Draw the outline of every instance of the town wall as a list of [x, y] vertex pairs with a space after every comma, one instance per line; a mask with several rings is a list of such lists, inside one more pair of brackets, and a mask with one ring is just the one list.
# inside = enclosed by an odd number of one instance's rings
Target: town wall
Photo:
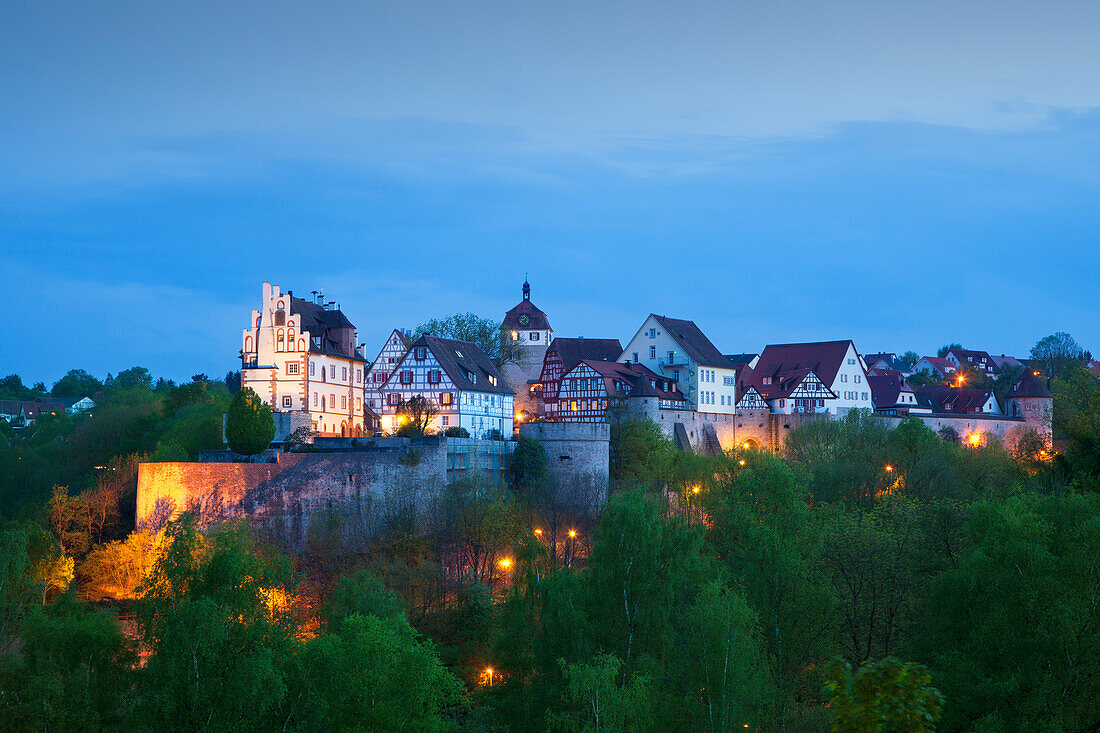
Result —
[[590, 488], [596, 496], [596, 502], [601, 504], [607, 499], [609, 468], [610, 425], [606, 423], [556, 422], [534, 422], [520, 425], [520, 435], [538, 441], [546, 450], [549, 476], [563, 486]]
[[[1010, 450], [1014, 449], [1019, 439], [1029, 431], [1034, 430], [1049, 441], [1050, 437], [1049, 428], [1044, 432], [1042, 425], [1020, 419], [1001, 416], [992, 416], [972, 414], [967, 415], [927, 414], [911, 414], [910, 416], [920, 419], [927, 426], [937, 433], [946, 428], [954, 429], [964, 443], [972, 443], [971, 436], [978, 436], [977, 443], [982, 444], [988, 442], [990, 436], [994, 436]], [[896, 427], [906, 417], [898, 416], [880, 416], [890, 428]]]

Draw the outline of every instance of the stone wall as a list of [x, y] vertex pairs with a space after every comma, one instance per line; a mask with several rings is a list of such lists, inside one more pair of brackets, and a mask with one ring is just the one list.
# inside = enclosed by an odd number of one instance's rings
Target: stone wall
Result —
[[[1000, 416], [976, 415], [930, 415], [912, 414], [937, 433], [946, 428], [953, 428], [965, 444], [974, 444], [973, 436], [977, 436], [976, 443], [981, 444], [988, 442], [990, 436], [995, 436], [1010, 450], [1014, 449], [1019, 438], [1031, 430], [1035, 430], [1050, 440], [1049, 430], [1045, 434], [1041, 426], [1018, 419]], [[896, 427], [905, 417], [898, 416], [881, 416], [890, 428]]]
[[602, 504], [606, 499], [608, 487], [609, 465], [610, 425], [606, 423], [536, 422], [520, 425], [520, 435], [536, 440], [544, 447], [548, 461], [548, 471], [551, 477], [563, 486], [590, 486], [599, 495], [598, 503]]
[[350, 452], [279, 454], [273, 463], [144, 463], [139, 466], [136, 517], [139, 526], [156, 527], [180, 511], [192, 511], [202, 526], [233, 518], [245, 518], [272, 531], [292, 545], [302, 544], [319, 518], [335, 512], [356, 515], [369, 526], [391, 511], [404, 507], [423, 512], [432, 494], [442, 488], [446, 479], [446, 448], [443, 438], [414, 440], [386, 439]]

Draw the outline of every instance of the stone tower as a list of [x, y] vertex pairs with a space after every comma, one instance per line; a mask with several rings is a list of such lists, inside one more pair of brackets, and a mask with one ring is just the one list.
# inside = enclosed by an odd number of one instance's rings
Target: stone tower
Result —
[[1016, 383], [1012, 385], [1005, 399], [1005, 414], [1010, 417], [1023, 418], [1029, 426], [1033, 427], [1049, 440], [1051, 436], [1051, 422], [1053, 410], [1053, 397], [1045, 382], [1037, 372], [1027, 369]]
[[552, 338], [553, 331], [544, 312], [532, 303], [530, 298], [531, 286], [525, 279], [522, 291], [522, 300], [506, 313], [502, 326], [503, 338], [515, 346], [518, 353], [515, 359], [505, 364], [501, 371], [515, 393], [514, 408], [516, 413], [536, 413], [535, 397], [530, 387], [540, 376], [545, 355]]

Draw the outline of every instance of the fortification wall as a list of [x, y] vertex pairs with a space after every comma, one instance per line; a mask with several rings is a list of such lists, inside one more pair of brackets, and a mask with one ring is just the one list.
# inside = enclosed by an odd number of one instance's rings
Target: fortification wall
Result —
[[602, 504], [606, 499], [608, 487], [609, 465], [610, 425], [606, 423], [537, 422], [520, 425], [520, 435], [538, 441], [545, 449], [548, 461], [548, 474], [562, 486], [589, 487], [598, 495], [598, 502]]
[[[976, 443], [981, 444], [987, 443], [989, 436], [995, 436], [1010, 450], [1014, 449], [1020, 438], [1030, 430], [1035, 430], [1044, 436], [1042, 426], [1019, 419], [978, 415], [927, 415], [915, 414], [911, 416], [919, 419], [935, 432], [948, 428], [954, 429], [964, 443], [974, 443], [973, 436], [977, 436]], [[896, 427], [905, 418], [898, 416], [881, 416], [890, 428]], [[1044, 435], [1049, 440], [1049, 431]]]
[[136, 518], [139, 526], [155, 527], [184, 510], [192, 512], [202, 526], [233, 518], [244, 518], [268, 528], [294, 546], [303, 542], [317, 520], [335, 511], [373, 520], [402, 507], [422, 512], [432, 493], [443, 487], [446, 477], [446, 448], [443, 439], [410, 441], [390, 438], [385, 444], [352, 452], [280, 454], [274, 463], [144, 463], [139, 466]]

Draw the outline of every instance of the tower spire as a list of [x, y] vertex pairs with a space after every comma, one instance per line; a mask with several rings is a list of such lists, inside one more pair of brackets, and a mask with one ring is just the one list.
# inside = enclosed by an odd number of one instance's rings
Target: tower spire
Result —
[[523, 284], [523, 301], [530, 301], [530, 285], [528, 281], [527, 273], [525, 271], [525, 280]]

